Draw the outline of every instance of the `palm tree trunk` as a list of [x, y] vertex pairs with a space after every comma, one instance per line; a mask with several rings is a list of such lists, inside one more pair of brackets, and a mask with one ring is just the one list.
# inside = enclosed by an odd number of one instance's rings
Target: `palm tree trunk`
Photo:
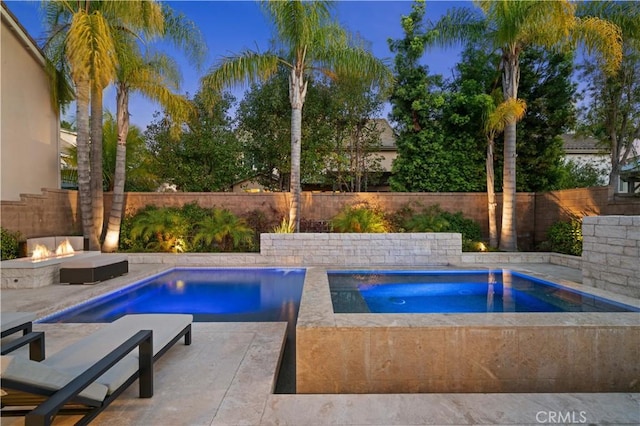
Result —
[[295, 67], [290, 74], [289, 86], [290, 102], [292, 107], [291, 124], [291, 170], [290, 187], [291, 201], [289, 215], [289, 226], [293, 227], [294, 232], [299, 232], [300, 216], [301, 182], [301, 173], [300, 169], [301, 155], [301, 139], [302, 111], [307, 89], [307, 84], [304, 80], [302, 72]]
[[90, 132], [89, 113], [90, 84], [88, 79], [82, 79], [75, 82], [76, 90], [76, 109], [77, 131], [77, 157], [78, 179], [78, 192], [82, 222], [83, 235], [85, 241], [89, 241], [91, 248], [91, 240], [93, 232], [93, 216], [91, 192], [90, 159], [90, 149], [89, 136]]
[[124, 191], [126, 176], [126, 145], [129, 127], [128, 96], [129, 95], [128, 88], [121, 84], [117, 88], [117, 117], [118, 138], [116, 152], [116, 161], [114, 175], [114, 184], [112, 202], [105, 238], [102, 249], [105, 252], [113, 252], [117, 250], [119, 242], [119, 237], [124, 205]]
[[104, 218], [103, 183], [102, 150], [103, 116], [103, 94], [101, 88], [92, 87], [91, 95], [91, 188], [93, 225], [92, 234], [90, 241], [90, 250], [100, 250], [100, 238], [102, 233]]
[[[516, 205], [516, 123], [515, 121], [506, 125], [504, 132], [504, 154], [503, 177], [503, 200], [502, 221], [500, 241], [500, 249], [506, 251], [517, 251]], [[514, 46], [508, 51], [503, 52], [503, 70], [502, 79], [504, 100], [517, 99], [517, 94], [520, 74], [517, 48]]]
[[493, 158], [494, 142], [493, 138], [488, 138], [486, 163], [487, 185], [488, 212], [489, 228], [489, 246], [492, 248], [497, 248], [498, 244], [498, 236], [496, 220], [496, 207], [494, 183], [495, 178], [494, 173], [494, 163]]

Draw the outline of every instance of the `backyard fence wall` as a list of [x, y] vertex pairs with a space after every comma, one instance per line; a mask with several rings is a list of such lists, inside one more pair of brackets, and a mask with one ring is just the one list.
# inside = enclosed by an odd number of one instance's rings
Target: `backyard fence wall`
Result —
[[583, 226], [582, 281], [584, 285], [596, 287], [631, 297], [640, 298], [640, 215], [638, 216], [600, 216], [583, 218]]
[[[607, 187], [557, 191], [545, 193], [517, 193], [517, 228], [519, 248], [523, 250], [532, 250], [541, 242], [545, 240], [548, 227], [559, 220], [568, 220], [571, 216], [612, 215], [640, 215], [640, 197], [621, 197], [613, 202], [608, 202]], [[387, 213], [393, 213], [408, 206], [419, 212], [422, 208], [437, 204], [444, 210], [452, 212], [461, 211], [464, 215], [480, 224], [484, 236], [488, 239], [487, 206], [486, 193], [328, 193], [303, 192], [301, 203], [301, 217], [305, 223], [325, 223], [338, 213], [345, 205], [364, 203], [379, 207]], [[82, 234], [77, 191], [46, 189], [39, 195], [21, 195], [21, 201], [1, 201], [1, 225], [7, 229], [21, 232], [23, 238], [41, 237], [57, 235], [78, 235]], [[125, 198], [125, 214], [130, 214], [147, 205], [179, 207], [189, 203], [196, 203], [203, 207], [226, 208], [235, 214], [243, 216], [254, 211], [261, 211], [267, 220], [276, 223], [288, 213], [289, 193], [126, 193]], [[105, 212], [107, 217], [111, 204], [111, 193], [105, 193]], [[500, 227], [501, 197], [498, 193], [497, 220]]]

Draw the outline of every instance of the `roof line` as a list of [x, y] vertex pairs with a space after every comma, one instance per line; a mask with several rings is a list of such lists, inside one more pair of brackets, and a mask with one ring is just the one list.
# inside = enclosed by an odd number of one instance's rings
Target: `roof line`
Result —
[[44, 54], [30, 34], [27, 31], [18, 20], [16, 16], [9, 10], [4, 1], [0, 1], [1, 7], [0, 9], [2, 20], [8, 23], [9, 29], [16, 34], [33, 57], [43, 66], [46, 64], [45, 58]]

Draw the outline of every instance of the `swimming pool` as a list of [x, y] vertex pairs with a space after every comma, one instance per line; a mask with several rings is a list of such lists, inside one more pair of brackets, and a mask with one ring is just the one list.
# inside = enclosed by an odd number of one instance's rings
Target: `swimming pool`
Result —
[[515, 272], [506, 270], [458, 271], [360, 271], [328, 271], [328, 275], [334, 312], [339, 313], [472, 313], [505, 312], [639, 312], [636, 308]]
[[295, 321], [304, 280], [304, 269], [272, 268], [256, 269], [176, 268], [160, 275], [147, 279], [44, 318], [38, 322], [46, 323], [67, 322], [80, 323], [111, 322], [126, 314], [145, 313], [188, 313], [193, 315], [196, 322], [222, 321], [244, 322], [249, 321]]

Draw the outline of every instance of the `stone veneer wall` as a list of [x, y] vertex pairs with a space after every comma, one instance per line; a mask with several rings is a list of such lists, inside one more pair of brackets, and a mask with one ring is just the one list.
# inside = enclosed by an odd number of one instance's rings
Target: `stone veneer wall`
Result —
[[640, 216], [593, 216], [584, 218], [582, 228], [583, 235], [582, 272], [582, 280], [584, 285], [600, 288], [623, 295], [640, 298]]
[[446, 265], [454, 263], [460, 263], [462, 242], [460, 233], [407, 233], [361, 234], [301, 233], [299, 234], [261, 234], [261, 254], [277, 263], [302, 266], [315, 265], [345, 266], [380, 265], [410, 265], [416, 267], [423, 265]]

